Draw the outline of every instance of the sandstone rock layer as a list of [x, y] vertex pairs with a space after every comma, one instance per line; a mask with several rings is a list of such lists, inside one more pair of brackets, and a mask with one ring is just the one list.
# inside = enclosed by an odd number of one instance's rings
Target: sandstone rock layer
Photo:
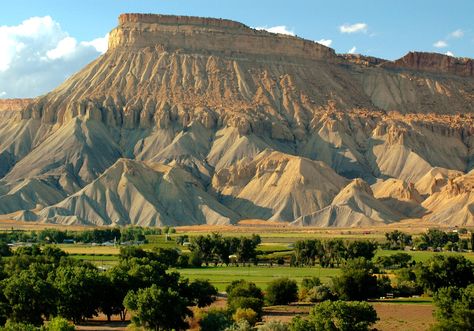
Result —
[[397, 222], [407, 218], [418, 218], [449, 225], [474, 225], [470, 178], [474, 164], [474, 82], [471, 59], [460, 59], [437, 54], [415, 52], [395, 61], [362, 56], [338, 55], [332, 49], [308, 40], [255, 30], [237, 22], [220, 19], [142, 14], [124, 14], [119, 17], [119, 25], [110, 33], [109, 50], [48, 94], [33, 100], [0, 101], [0, 175], [0, 217], [70, 224], [108, 225], [140, 224], [145, 225], [230, 224], [246, 217], [314, 226], [364, 226]]

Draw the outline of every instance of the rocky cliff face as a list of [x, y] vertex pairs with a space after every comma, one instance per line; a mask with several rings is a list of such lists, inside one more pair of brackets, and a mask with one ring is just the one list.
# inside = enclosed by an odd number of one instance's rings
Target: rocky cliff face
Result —
[[[234, 222], [243, 218], [259, 218], [322, 226], [358, 226], [395, 222], [408, 217], [427, 217], [436, 204], [424, 201], [445, 188], [453, 174], [463, 175], [474, 168], [474, 83], [471, 60], [449, 58], [441, 55], [414, 53], [394, 62], [362, 56], [337, 56], [332, 49], [307, 40], [254, 30], [238, 22], [218, 19], [157, 15], [125, 14], [120, 16], [118, 27], [111, 32], [108, 51], [48, 94], [16, 108], [21, 110], [21, 116], [0, 115], [0, 212], [11, 218], [47, 220], [62, 223], [172, 225]], [[192, 193], [186, 203], [197, 215], [172, 213], [188, 187]], [[168, 176], [168, 171], [155, 171], [163, 165], [191, 180], [181, 182], [173, 176], [163, 181], [160, 176]], [[150, 183], [130, 174], [125, 168], [149, 175], [155, 182]], [[111, 174], [127, 177], [124, 187], [116, 183]], [[146, 218], [132, 205], [135, 198], [146, 211]], [[173, 187], [176, 194], [166, 198], [163, 187]], [[440, 222], [456, 222], [443, 217], [430, 218]], [[348, 181], [361, 177], [354, 184], [343, 190]], [[461, 209], [470, 212], [473, 208], [462, 205]], [[42, 198], [41, 192], [48, 192], [48, 199]]]
[[25, 109], [33, 100], [34, 99], [0, 99], [0, 111], [21, 111]]
[[419, 71], [424, 71], [437, 73], [450, 74], [469, 77], [474, 77], [474, 60], [467, 58], [456, 58], [454, 57], [436, 53], [416, 52], [411, 52], [396, 61], [383, 63], [382, 66], [389, 68], [394, 68], [409, 69]]

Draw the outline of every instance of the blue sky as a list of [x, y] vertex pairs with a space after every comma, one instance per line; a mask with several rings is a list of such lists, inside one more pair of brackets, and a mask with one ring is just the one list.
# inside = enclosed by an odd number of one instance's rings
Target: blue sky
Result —
[[23, 97], [40, 95], [55, 87], [68, 76], [104, 52], [105, 36], [117, 23], [117, 16], [124, 12], [138, 12], [215, 17], [233, 19], [252, 27], [259, 27], [294, 34], [307, 39], [324, 42], [340, 53], [354, 52], [394, 60], [413, 50], [447, 53], [464, 57], [474, 57], [474, 0], [449, 1], [427, 0], [369, 1], [265, 0], [241, 1], [219, 0], [79, 0], [75, 1], [55, 0], [28, 1], [24, 0], [2, 2], [0, 18], [0, 97]]

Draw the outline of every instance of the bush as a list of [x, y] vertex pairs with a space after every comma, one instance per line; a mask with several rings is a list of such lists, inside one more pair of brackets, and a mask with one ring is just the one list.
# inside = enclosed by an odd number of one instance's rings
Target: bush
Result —
[[317, 277], [313, 277], [309, 278], [303, 278], [301, 285], [301, 288], [310, 289], [311, 289], [314, 287], [321, 285], [321, 280]]
[[62, 317], [56, 317], [52, 319], [43, 327], [42, 326], [42, 331], [72, 331], [76, 330], [75, 326], [69, 322], [69, 321]]
[[284, 305], [288, 304], [297, 300], [298, 288], [296, 281], [292, 280], [288, 278], [281, 278], [273, 281], [268, 285], [266, 293], [266, 299], [269, 305]]
[[253, 309], [249, 308], [238, 308], [232, 317], [233, 317], [234, 321], [238, 322], [241, 320], [246, 320], [251, 326], [255, 325], [259, 318], [258, 315]]
[[240, 320], [240, 321], [233, 324], [229, 327], [224, 330], [226, 331], [252, 331], [254, 330], [252, 326], [245, 320]]
[[203, 260], [201, 256], [198, 251], [193, 251], [190, 256], [189, 259], [189, 264], [194, 267], [201, 267], [203, 263]]
[[263, 325], [258, 327], [257, 330], [260, 331], [289, 331], [289, 326], [279, 321], [277, 321], [273, 320], [268, 322]]
[[7, 321], [4, 327], [0, 327], [0, 331], [38, 331], [39, 329], [33, 325], [31, 324], [22, 323], [18, 323], [10, 321]]
[[336, 298], [329, 286], [325, 285], [320, 285], [314, 287], [308, 291], [305, 301], [316, 302], [321, 302], [329, 300], [333, 300]]
[[199, 322], [200, 328], [201, 331], [222, 331], [233, 324], [230, 312], [224, 309], [211, 309], [208, 311], [203, 313]]
[[294, 318], [290, 326], [290, 330], [295, 331], [311, 330], [332, 331], [336, 330], [345, 331], [367, 331], [371, 325], [375, 323], [378, 319], [377, 314], [374, 308], [366, 302], [360, 302], [356, 301], [352, 302], [338, 301], [325, 301], [315, 306], [311, 311], [308, 320], [305, 321], [300, 318]]

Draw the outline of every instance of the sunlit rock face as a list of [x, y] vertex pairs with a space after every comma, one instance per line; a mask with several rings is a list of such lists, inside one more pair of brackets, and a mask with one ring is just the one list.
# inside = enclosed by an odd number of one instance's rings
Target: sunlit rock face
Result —
[[[110, 34], [108, 51], [48, 94], [33, 100], [0, 100], [0, 213], [5, 218], [36, 220], [70, 224], [140, 224], [144, 225], [229, 224], [245, 218], [255, 218], [317, 226], [362, 226], [397, 222], [409, 218], [421, 218], [440, 223], [468, 225], [472, 223], [472, 195], [465, 178], [474, 167], [474, 83], [471, 60], [430, 53], [410, 53], [396, 61], [353, 55], [336, 55], [334, 50], [309, 40], [252, 29], [240, 23], [221, 19], [143, 14], [124, 14], [119, 17], [119, 24]], [[438, 201], [452, 199], [456, 193], [456, 219], [449, 217], [449, 204]], [[186, 206], [187, 212], [178, 213], [179, 206]]]

